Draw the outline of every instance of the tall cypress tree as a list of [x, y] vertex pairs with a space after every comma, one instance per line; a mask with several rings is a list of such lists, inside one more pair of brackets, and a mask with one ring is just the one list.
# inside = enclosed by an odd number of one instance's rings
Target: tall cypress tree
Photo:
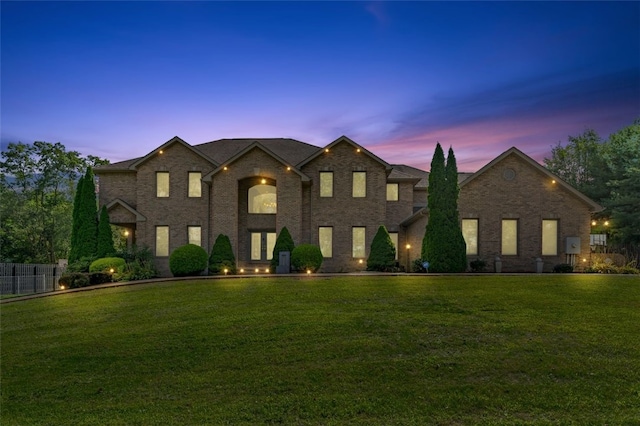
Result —
[[457, 166], [453, 149], [450, 148], [445, 166], [444, 152], [438, 142], [431, 165], [431, 169], [429, 177], [428, 200], [429, 217], [422, 246], [422, 258], [430, 263], [429, 270], [433, 272], [463, 272], [466, 268], [466, 247], [459, 223], [459, 217], [457, 205], [457, 200], [459, 192]]
[[70, 247], [69, 260], [70, 264], [80, 258], [77, 253], [78, 249], [78, 243], [77, 245], [78, 235], [78, 229], [77, 225], [78, 221], [78, 216], [81, 204], [79, 200], [81, 199], [83, 189], [84, 181], [84, 175], [82, 175], [79, 180], [77, 185], [76, 190], [74, 197], [74, 201], [72, 215], [72, 227]]
[[292, 254], [294, 247], [295, 249], [295, 244], [286, 226], [281, 229], [281, 230], [277, 238], [273, 249], [272, 258], [270, 264], [271, 272], [275, 274], [277, 266], [279, 266], [279, 253], [282, 251], [288, 251]]
[[[76, 198], [77, 206], [77, 211], [74, 217], [73, 229], [75, 230], [75, 236], [69, 261], [73, 262], [83, 257], [92, 257], [96, 255], [97, 241], [97, 231], [98, 223], [94, 176], [91, 168], [89, 167], [86, 172], [81, 185], [78, 186], [78, 194]], [[74, 210], [76, 209], [74, 204]]]
[[373, 239], [370, 250], [370, 254], [367, 260], [367, 270], [374, 271], [388, 272], [393, 271], [396, 264], [396, 249], [385, 226], [381, 225]]
[[447, 193], [445, 198], [447, 205], [446, 210], [450, 224], [448, 228], [450, 235], [446, 243], [449, 264], [448, 266], [449, 272], [464, 272], [467, 266], [466, 251], [466, 246], [459, 221], [458, 200], [459, 192], [457, 162], [452, 147], [449, 148], [447, 159], [445, 173], [447, 189]]
[[429, 217], [422, 245], [421, 257], [430, 263], [429, 269], [434, 272], [444, 272], [445, 256], [441, 248], [441, 244], [447, 237], [446, 227], [447, 223], [445, 212], [443, 208], [443, 198], [446, 192], [445, 161], [444, 154], [440, 144], [437, 143], [431, 164], [430, 172], [428, 180], [428, 197], [427, 201], [428, 205]]
[[103, 206], [100, 212], [97, 234], [97, 246], [96, 255], [98, 258], [107, 257], [113, 255], [115, 251], [113, 240], [113, 234], [111, 229], [110, 220], [106, 206]]

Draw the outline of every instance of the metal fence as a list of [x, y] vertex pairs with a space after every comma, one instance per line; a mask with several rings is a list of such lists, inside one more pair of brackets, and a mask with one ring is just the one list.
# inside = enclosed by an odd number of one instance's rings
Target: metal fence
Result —
[[29, 294], [36, 293], [51, 292], [59, 289], [59, 278], [64, 272], [65, 268], [59, 265], [51, 264], [30, 264], [0, 263], [0, 294]]

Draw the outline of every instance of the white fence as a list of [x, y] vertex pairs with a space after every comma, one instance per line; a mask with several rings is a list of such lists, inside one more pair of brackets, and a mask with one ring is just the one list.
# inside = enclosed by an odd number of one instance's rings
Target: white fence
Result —
[[54, 264], [30, 264], [0, 263], [0, 294], [29, 294], [36, 293], [51, 292], [59, 289], [59, 278], [64, 272], [65, 268]]

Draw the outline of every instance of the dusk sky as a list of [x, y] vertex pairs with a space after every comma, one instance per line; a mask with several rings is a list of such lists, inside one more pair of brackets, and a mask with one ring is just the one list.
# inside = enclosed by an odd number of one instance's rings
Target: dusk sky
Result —
[[117, 161], [142, 156], [177, 135], [192, 145], [223, 138], [289, 137], [323, 147], [344, 134], [388, 162], [406, 164], [428, 170], [436, 142], [454, 147], [460, 171], [475, 171], [513, 145], [539, 161], [558, 143], [591, 127], [604, 137], [640, 119], [640, 2], [122, 2], [1, 2], [1, 140], [3, 149], [9, 142], [60, 141], [69, 149]]

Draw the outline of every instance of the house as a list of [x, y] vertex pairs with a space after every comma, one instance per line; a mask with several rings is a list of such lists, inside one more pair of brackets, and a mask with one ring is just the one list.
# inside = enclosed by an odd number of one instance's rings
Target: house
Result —
[[[145, 156], [96, 168], [95, 172], [99, 179], [99, 204], [107, 206], [111, 222], [128, 230], [130, 243], [149, 246], [155, 253], [157, 266], [163, 275], [169, 275], [168, 260], [173, 249], [188, 243], [199, 244], [209, 252], [218, 234], [225, 234], [230, 238], [239, 267], [249, 271], [266, 271], [277, 235], [286, 226], [296, 244], [309, 243], [319, 245], [325, 258], [321, 270], [325, 272], [346, 272], [364, 270], [370, 245], [379, 226], [385, 225], [397, 249], [398, 263], [405, 267], [419, 257], [427, 219], [428, 172], [404, 165], [391, 165], [343, 135], [323, 148], [291, 139], [224, 139], [193, 146], [175, 136]], [[459, 213], [469, 259], [486, 260], [491, 271], [498, 256], [502, 272], [535, 271], [537, 258], [548, 272], [558, 263], [576, 262], [589, 252], [590, 215], [602, 208], [516, 148], [510, 148], [476, 173], [460, 173]]]

